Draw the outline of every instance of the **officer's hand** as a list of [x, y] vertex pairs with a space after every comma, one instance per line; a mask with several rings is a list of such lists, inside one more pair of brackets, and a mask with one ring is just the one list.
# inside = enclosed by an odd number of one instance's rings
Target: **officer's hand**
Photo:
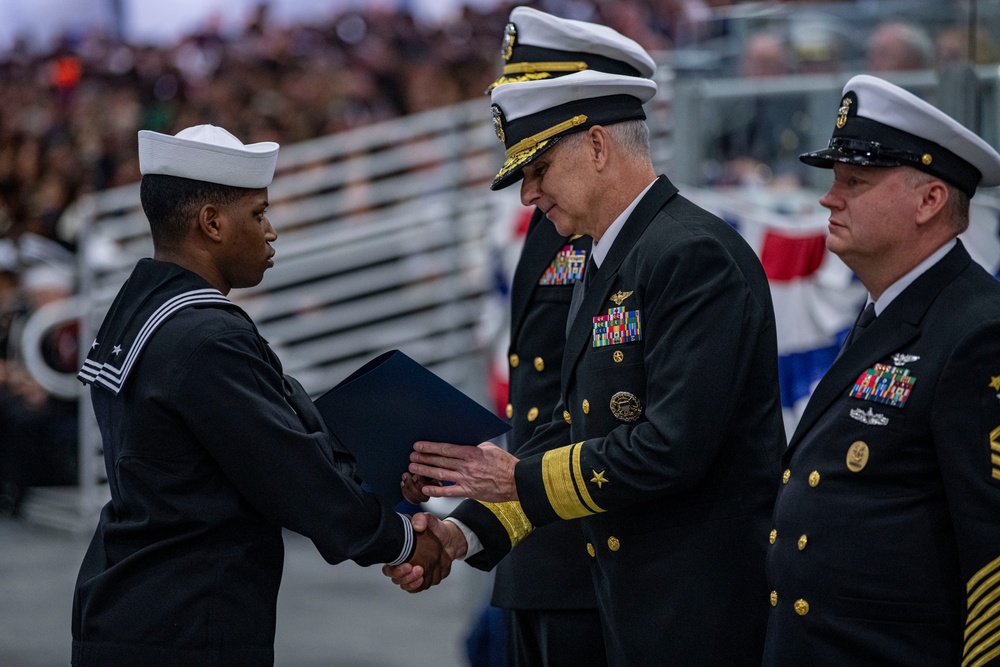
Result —
[[487, 441], [476, 447], [421, 441], [416, 443], [410, 457], [409, 471], [414, 474], [454, 483], [446, 486], [424, 485], [422, 492], [431, 497], [465, 497], [492, 503], [518, 500], [514, 474], [514, 469], [518, 459], [503, 449]]

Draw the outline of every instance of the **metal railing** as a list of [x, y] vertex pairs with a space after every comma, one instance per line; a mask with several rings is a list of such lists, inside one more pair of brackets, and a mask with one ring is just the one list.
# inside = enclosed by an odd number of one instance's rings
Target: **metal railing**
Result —
[[[491, 296], [496, 247], [489, 230], [511, 210], [517, 187], [493, 194], [487, 187], [502, 158], [485, 98], [282, 148], [275, 179], [269, 189], [269, 216], [278, 232], [276, 264], [260, 285], [231, 295], [255, 320], [289, 372], [314, 394], [336, 383], [369, 358], [397, 347], [484, 403], [491, 342], [476, 331]], [[811, 148], [825, 145], [846, 75], [798, 76], [769, 80], [717, 79], [676, 79], [668, 66], [657, 71], [659, 91], [647, 107], [653, 162], [698, 203], [725, 217], [728, 212], [795, 225], [794, 217], [747, 201], [738, 195], [698, 189], [720, 117], [759, 98], [806, 97], [814, 123]], [[148, 225], [139, 206], [136, 184], [87, 196], [68, 215], [80, 225], [80, 296], [40, 316], [36, 334], [61, 318], [80, 316], [83, 343], [90, 341], [110, 302], [137, 259], [152, 254]], [[80, 395], [80, 486], [72, 491], [37, 489], [29, 510], [37, 521], [88, 531], [107, 496], [100, 440], [87, 393], [72, 378], [58, 377], [41, 369], [36, 374], [52, 392]], [[974, 109], [977, 127], [994, 146], [1000, 136], [997, 99], [1000, 79], [996, 68], [975, 69]], [[952, 98], [953, 80], [948, 74], [921, 72], [893, 78], [896, 82], [921, 92]], [[813, 170], [821, 180], [827, 171]]]

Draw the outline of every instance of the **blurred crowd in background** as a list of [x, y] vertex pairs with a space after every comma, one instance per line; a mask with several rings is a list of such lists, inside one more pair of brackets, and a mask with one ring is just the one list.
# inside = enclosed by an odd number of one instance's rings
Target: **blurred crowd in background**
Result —
[[[15, 513], [24, 487], [40, 484], [72, 484], [76, 476], [75, 403], [46, 395], [19, 363], [18, 332], [27, 316], [42, 305], [73, 294], [74, 229], [63, 221], [67, 207], [85, 193], [132, 183], [139, 179], [135, 133], [142, 128], [168, 133], [205, 122], [225, 127], [246, 142], [270, 140], [289, 144], [483, 96], [486, 87], [498, 74], [501, 35], [512, 5], [527, 4], [561, 16], [603, 23], [636, 40], [682, 75], [768, 77], [799, 73], [918, 70], [969, 61], [970, 44], [977, 64], [998, 61], [992, 32], [981, 28], [971, 40], [967, 30], [969, 0], [934, 0], [924, 22], [910, 20], [918, 3], [863, 0], [740, 3], [717, 0], [542, 0], [535, 2], [498, 2], [486, 8], [466, 8], [445, 22], [428, 26], [403, 11], [376, 8], [342, 13], [316, 24], [284, 25], [270, 19], [266, 3], [249, 15], [239, 31], [223, 31], [211, 24], [164, 47], [130, 43], [96, 31], [72, 33], [41, 49], [25, 40], [0, 55], [0, 513]], [[808, 124], [804, 108], [761, 108], [717, 137], [711, 148], [722, 166], [705, 175], [709, 184], [738, 181], [747, 165], [786, 163], [792, 179], [800, 146], [794, 128]], [[54, 331], [43, 353], [52, 367], [71, 372], [77, 365], [76, 331], [70, 325]], [[822, 20], [822, 9], [838, 6], [880, 19], [862, 26]], [[768, 17], [770, 12], [804, 19], [773, 24], [740, 20], [750, 15]]]

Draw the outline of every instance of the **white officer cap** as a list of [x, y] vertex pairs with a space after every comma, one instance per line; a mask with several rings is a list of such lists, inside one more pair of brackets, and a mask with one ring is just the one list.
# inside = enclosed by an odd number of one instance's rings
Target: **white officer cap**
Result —
[[552, 147], [565, 135], [585, 130], [595, 125], [607, 125], [630, 120], [642, 120], [646, 118], [642, 105], [653, 97], [657, 88], [656, 83], [646, 78], [609, 74], [588, 70], [556, 78], [532, 82], [510, 83], [494, 88], [491, 94], [494, 129], [506, 148], [505, 161], [490, 187], [497, 191], [522, 179], [522, 168]]
[[1000, 185], [1000, 154], [982, 139], [946, 114], [912, 94], [882, 79], [867, 75], [857, 75], [847, 82], [831, 139], [827, 148], [801, 155], [799, 160], [811, 166], [830, 168], [837, 162], [876, 167], [910, 166], [935, 176], [955, 186], [972, 198], [978, 185], [989, 186]]
[[173, 136], [147, 130], [138, 131], [140, 174], [160, 174], [231, 186], [249, 188], [264, 188], [272, 181], [277, 159], [279, 144], [272, 142], [262, 142], [246, 145], [223, 128], [207, 124], [184, 129]]
[[559, 18], [528, 7], [515, 7], [510, 13], [502, 44], [502, 55], [504, 62], [503, 75], [490, 85], [490, 90], [499, 85], [513, 82], [530, 81], [555, 77], [578, 71], [593, 70], [614, 74], [651, 78], [656, 68], [655, 62], [638, 43], [603, 25], [576, 20]]

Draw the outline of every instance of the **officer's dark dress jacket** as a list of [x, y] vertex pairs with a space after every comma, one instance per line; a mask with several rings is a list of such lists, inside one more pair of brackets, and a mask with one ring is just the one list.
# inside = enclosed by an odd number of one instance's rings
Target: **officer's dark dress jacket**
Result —
[[247, 315], [197, 275], [170, 263], [142, 259], [113, 303], [82, 373], [91, 384], [91, 394], [103, 442], [111, 499], [104, 509], [79, 574], [73, 606], [73, 665], [128, 666], [272, 665], [276, 599], [283, 566], [282, 526], [311, 538], [328, 563], [352, 559], [363, 565], [394, 561], [402, 552], [405, 536], [401, 518], [337, 469], [330, 442], [322, 432], [309, 432], [287, 402], [280, 364]]
[[[510, 403], [507, 412], [513, 428], [508, 435], [508, 449], [517, 456], [536, 428], [548, 422], [560, 397], [560, 368], [566, 337], [566, 321], [576, 276], [573, 272], [560, 273], [555, 270], [559, 253], [575, 253], [580, 264], [585, 264], [591, 245], [590, 237], [565, 237], [536, 209], [527, 232], [523, 249], [513, 276], [511, 296], [511, 341], [508, 355]], [[492, 602], [498, 607], [516, 609], [567, 609], [596, 608], [596, 601], [580, 526], [575, 522], [558, 522], [535, 531], [497, 567]]]
[[[519, 502], [494, 504], [466, 501], [454, 513], [480, 537], [485, 549], [468, 560], [474, 566], [489, 568], [534, 528], [563, 519], [581, 519], [610, 662], [619, 665], [759, 665], [762, 655], [767, 596], [763, 561], [780, 454], [784, 444], [778, 392], [775, 324], [767, 281], [757, 257], [733, 228], [682, 198], [666, 177], [660, 177], [629, 216], [591, 282], [568, 336], [562, 370], [561, 401], [554, 419], [529, 442], [515, 472]], [[609, 333], [603, 324], [610, 311], [623, 328]]]
[[771, 602], [765, 665], [776, 667], [791, 665], [910, 667], [923, 665], [977, 667], [1000, 663], [1000, 284], [969, 257], [961, 242], [899, 294], [834, 363], [813, 394], [786, 451], [767, 557]]

